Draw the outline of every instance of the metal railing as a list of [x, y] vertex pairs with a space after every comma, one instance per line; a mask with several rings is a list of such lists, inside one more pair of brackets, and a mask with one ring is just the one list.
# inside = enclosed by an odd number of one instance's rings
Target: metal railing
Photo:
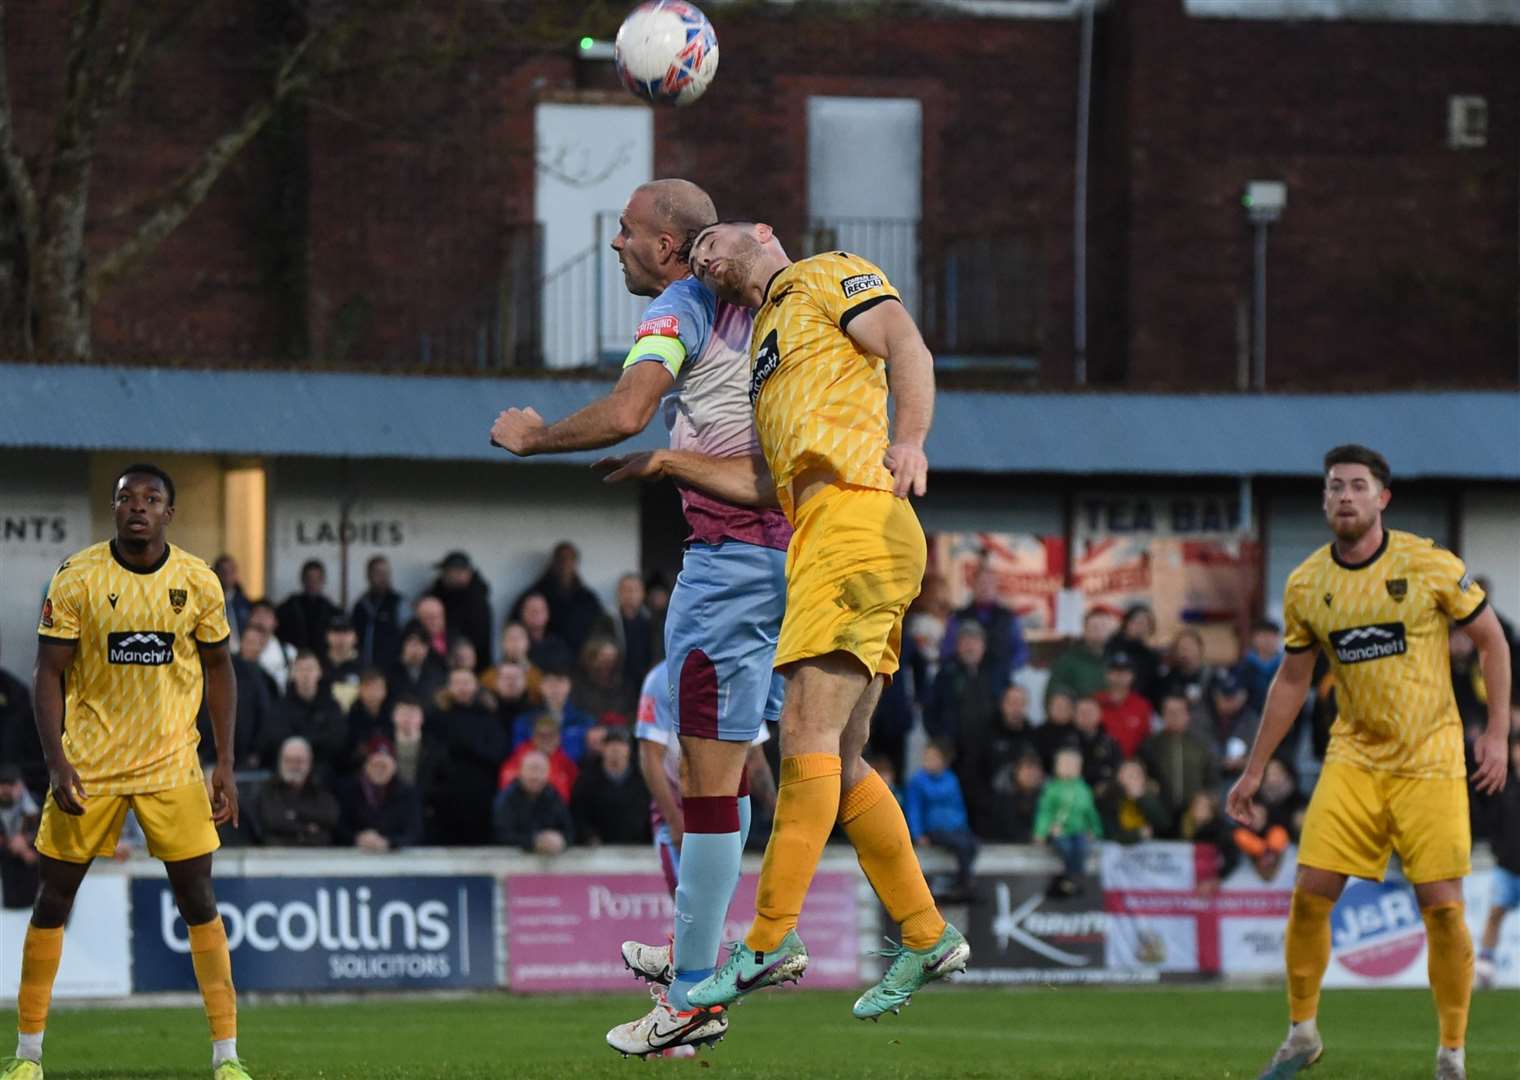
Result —
[[[609, 245], [618, 227], [615, 211], [594, 216], [595, 242], [547, 273], [542, 273], [542, 227], [518, 226], [508, 233], [502, 272], [493, 292], [445, 325], [417, 335], [417, 349], [404, 362], [431, 368], [494, 370], [517, 368], [566, 369], [616, 363], [625, 354], [648, 300], [627, 292], [618, 258]], [[893, 283], [936, 354], [976, 363], [1026, 362], [1040, 354], [1044, 272], [1037, 236], [1020, 232], [945, 238], [926, 250], [918, 221], [906, 219], [831, 218], [813, 221], [804, 235], [801, 254], [844, 249], [877, 263]]]

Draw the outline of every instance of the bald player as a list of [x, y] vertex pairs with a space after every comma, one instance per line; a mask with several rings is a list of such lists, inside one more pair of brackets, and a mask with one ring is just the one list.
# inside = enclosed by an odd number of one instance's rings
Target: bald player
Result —
[[[727, 1010], [692, 1008], [685, 994], [713, 970], [750, 820], [745, 761], [764, 721], [778, 718], [783, 684], [772, 668], [785, 600], [785, 558], [792, 527], [775, 507], [752, 506], [682, 487], [681, 498], [690, 533], [666, 621], [667, 685], [684, 762], [673, 945], [624, 944], [624, 961], [635, 973], [662, 985], [648, 1015], [608, 1032], [609, 1045], [626, 1054], [647, 1055], [714, 1042], [727, 1031]], [[552, 424], [529, 408], [506, 409], [491, 428], [494, 441], [518, 456], [607, 447], [642, 431], [662, 404], [672, 449], [706, 457], [747, 459], [759, 450], [747, 394], [751, 313], [723, 301], [690, 274], [685, 255], [692, 236], [717, 218], [710, 196], [688, 180], [664, 179], [639, 186], [627, 201], [613, 245], [631, 293], [652, 298], [616, 385], [607, 396]]]

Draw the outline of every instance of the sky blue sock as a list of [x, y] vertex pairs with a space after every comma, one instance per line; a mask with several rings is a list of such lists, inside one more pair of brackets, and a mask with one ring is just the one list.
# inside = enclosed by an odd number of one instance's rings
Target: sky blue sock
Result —
[[676, 900], [674, 951], [677, 967], [668, 996], [669, 1004], [680, 1012], [691, 1008], [686, 995], [691, 988], [711, 974], [720, 946], [730, 900], [738, 880], [741, 851], [737, 798], [729, 797], [691, 798], [682, 801], [686, 827], [681, 853]]
[[750, 830], [752, 817], [751, 799], [747, 793], [738, 797], [739, 834], [741, 851], [746, 847]]

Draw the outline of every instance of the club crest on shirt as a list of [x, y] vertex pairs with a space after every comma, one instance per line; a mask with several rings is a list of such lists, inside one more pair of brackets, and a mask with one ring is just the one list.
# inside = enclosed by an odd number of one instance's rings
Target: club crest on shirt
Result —
[[182, 612], [187, 602], [187, 591], [182, 589], [169, 588], [168, 594], [171, 607], [176, 615]]
[[1323, 595], [1323, 601], [1326, 607], [1330, 607], [1332, 603], [1333, 597], [1331, 593], [1328, 592]]
[[1408, 588], [1407, 579], [1402, 578], [1386, 579], [1385, 584], [1389, 596], [1396, 602], [1402, 602], [1407, 595]]

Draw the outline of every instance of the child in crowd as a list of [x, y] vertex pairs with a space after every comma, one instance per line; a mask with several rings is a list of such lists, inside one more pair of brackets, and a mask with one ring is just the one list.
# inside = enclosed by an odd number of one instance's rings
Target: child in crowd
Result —
[[970, 828], [960, 783], [949, 767], [953, 759], [953, 751], [947, 741], [934, 740], [923, 749], [920, 769], [909, 779], [906, 790], [906, 816], [915, 845], [943, 847], [953, 853], [957, 864], [957, 894], [968, 899], [973, 890], [972, 872], [979, 845]]
[[1056, 752], [1054, 765], [1055, 773], [1042, 790], [1035, 823], [1035, 840], [1049, 843], [1061, 856], [1065, 869], [1052, 883], [1050, 893], [1055, 896], [1075, 896], [1084, 873], [1091, 844], [1102, 837], [1102, 826], [1092, 790], [1082, 778], [1083, 760], [1080, 751], [1069, 748]]

